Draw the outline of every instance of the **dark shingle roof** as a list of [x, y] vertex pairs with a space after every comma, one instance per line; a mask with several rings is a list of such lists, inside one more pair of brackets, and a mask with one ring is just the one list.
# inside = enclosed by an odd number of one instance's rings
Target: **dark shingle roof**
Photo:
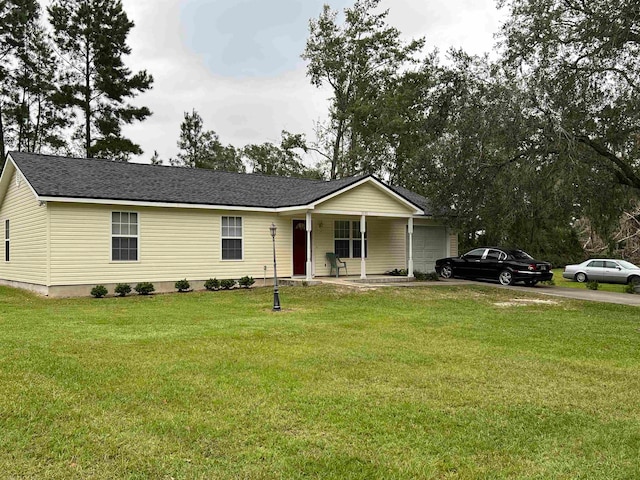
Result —
[[425, 215], [433, 215], [433, 208], [431, 204], [428, 199], [412, 191], [400, 186], [388, 185], [392, 190], [407, 200], [421, 208], [425, 213]]
[[[366, 177], [362, 176], [329, 181], [224, 172], [211, 170], [117, 162], [99, 159], [84, 159], [16, 152], [10, 152], [11, 157], [39, 196], [46, 197], [66, 197], [82, 199], [94, 199], [214, 205], [273, 208], [306, 205], [359, 181]], [[401, 196], [420, 207], [428, 202], [423, 197], [400, 187], [390, 187]]]

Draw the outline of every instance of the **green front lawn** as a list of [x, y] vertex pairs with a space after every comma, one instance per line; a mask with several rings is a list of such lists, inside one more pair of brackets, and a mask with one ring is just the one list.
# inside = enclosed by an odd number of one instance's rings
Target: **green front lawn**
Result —
[[[587, 289], [586, 283], [581, 283], [571, 280], [566, 279], [562, 276], [564, 269], [562, 268], [552, 269], [554, 275], [553, 279], [556, 286], [565, 287], [578, 288], [583, 289]], [[619, 293], [624, 293], [625, 285], [619, 284], [599, 283], [598, 290], [614, 292]]]
[[[623, 479], [640, 478], [640, 318], [638, 308], [535, 297], [535, 292], [504, 290], [489, 286], [453, 287], [439, 286], [358, 291], [324, 287], [282, 288], [283, 313], [270, 312], [270, 289], [195, 293], [126, 298], [51, 300], [0, 286], [0, 470], [3, 478], [151, 478], [155, 479], [236, 478], [465, 478], [554, 478]], [[543, 303], [525, 303], [519, 300], [539, 298]]]

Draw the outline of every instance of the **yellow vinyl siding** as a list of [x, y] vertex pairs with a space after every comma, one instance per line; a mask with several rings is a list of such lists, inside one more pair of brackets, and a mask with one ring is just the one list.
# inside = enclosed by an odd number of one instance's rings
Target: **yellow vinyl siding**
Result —
[[[276, 243], [279, 260], [278, 271], [279, 276], [291, 276], [291, 219], [268, 213], [158, 208], [148, 207], [140, 208], [117, 206], [50, 203], [51, 219], [51, 285], [71, 285], [126, 282], [131, 283], [142, 281], [174, 281], [179, 279], [202, 280], [212, 277], [223, 278], [237, 278], [247, 275], [261, 278], [267, 265], [267, 276], [273, 276], [273, 263], [272, 242], [268, 227], [273, 221], [278, 227]], [[111, 215], [112, 211], [134, 211], [139, 213], [139, 262], [111, 262]], [[239, 216], [243, 218], [243, 260], [221, 260], [221, 216]]]
[[[47, 209], [46, 205], [40, 205], [26, 181], [22, 177], [18, 185], [16, 181], [16, 175], [21, 175], [14, 170], [0, 209], [1, 236], [0, 279], [43, 285], [47, 284]], [[5, 222], [8, 218], [10, 222], [10, 261], [5, 263]]]
[[[382, 217], [367, 217], [366, 221], [368, 249], [368, 255], [366, 259], [366, 268], [367, 274], [382, 274], [395, 268], [406, 268], [406, 233], [407, 219], [398, 219]], [[330, 267], [325, 257], [326, 252], [334, 252], [334, 220], [341, 220], [359, 221], [361, 217], [351, 216], [313, 216], [314, 225], [313, 238], [315, 270], [315, 275], [322, 276], [329, 275]], [[361, 257], [355, 258], [342, 258], [347, 262], [348, 274], [353, 275], [360, 275]], [[322, 227], [318, 226], [322, 222]]]
[[345, 192], [317, 205], [316, 210], [324, 210], [352, 212], [367, 212], [388, 213], [406, 215], [414, 211], [388, 193], [370, 183], [366, 183]]

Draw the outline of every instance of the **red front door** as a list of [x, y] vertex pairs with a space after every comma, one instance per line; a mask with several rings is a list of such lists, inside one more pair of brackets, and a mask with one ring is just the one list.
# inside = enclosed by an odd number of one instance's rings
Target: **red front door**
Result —
[[303, 220], [293, 220], [293, 275], [306, 275], [306, 222]]

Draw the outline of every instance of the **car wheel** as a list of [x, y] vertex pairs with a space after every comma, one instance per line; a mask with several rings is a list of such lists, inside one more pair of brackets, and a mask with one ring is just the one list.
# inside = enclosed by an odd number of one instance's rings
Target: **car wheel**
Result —
[[534, 287], [538, 282], [537, 280], [526, 280], [525, 283], [526, 286], [530, 287]]
[[504, 271], [501, 271], [498, 278], [501, 285], [511, 285], [513, 282], [513, 276], [511, 272], [507, 270], [502, 270]]
[[585, 273], [581, 272], [580, 272], [575, 275], [575, 280], [580, 283], [583, 283], [587, 281], [587, 277]]
[[640, 285], [640, 277], [633, 275], [635, 276], [631, 276], [628, 280], [628, 283], [635, 286]]
[[452, 267], [450, 264], [446, 264], [441, 267], [440, 274], [442, 278], [448, 279], [453, 277], [453, 272]]

